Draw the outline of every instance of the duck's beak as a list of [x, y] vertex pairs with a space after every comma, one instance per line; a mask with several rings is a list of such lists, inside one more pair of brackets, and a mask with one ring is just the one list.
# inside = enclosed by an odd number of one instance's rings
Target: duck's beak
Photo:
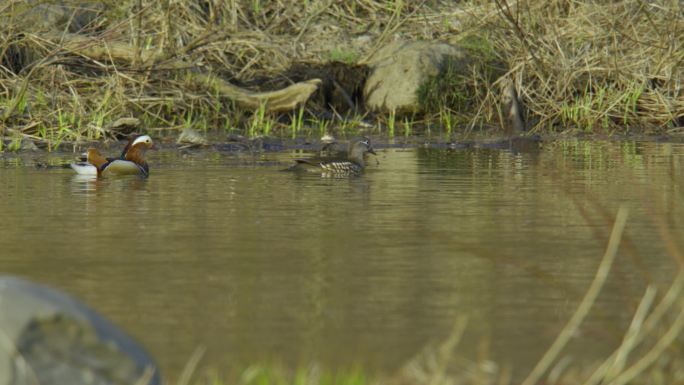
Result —
[[372, 154], [377, 156], [377, 155], [373, 148], [371, 147], [369, 147], [368, 152]]

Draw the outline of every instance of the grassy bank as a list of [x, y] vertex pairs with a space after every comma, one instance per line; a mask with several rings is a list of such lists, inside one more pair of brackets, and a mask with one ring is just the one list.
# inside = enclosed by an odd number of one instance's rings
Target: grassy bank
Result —
[[[185, 128], [245, 135], [300, 136], [332, 134], [414, 135], [469, 134], [479, 129], [499, 133], [501, 118], [501, 87], [513, 83], [526, 110], [528, 129], [539, 134], [563, 131], [597, 133], [678, 133], [684, 119], [683, 70], [684, 23], [679, 2], [673, 0], [647, 4], [636, 0], [571, 2], [563, 0], [547, 2], [477, 1], [455, 2], [425, 1], [269, 1], [179, 2], [139, 0], [101, 2], [95, 5], [73, 0], [62, 14], [50, 8], [51, 1], [10, 1], [0, 6], [0, 128], [5, 146], [18, 147], [23, 137], [52, 148], [68, 141], [97, 140], [127, 133], [110, 124], [122, 117], [137, 117], [142, 124], [134, 130], [176, 134]], [[417, 115], [372, 114], [362, 111], [351, 117], [328, 110], [319, 97], [289, 113], [268, 114], [261, 108], [242, 109], [209, 79], [216, 78], [254, 90], [282, 87], [292, 79], [292, 68], [319, 67], [330, 62], [361, 65], [382, 46], [397, 39], [412, 40], [440, 39], [459, 44], [503, 65], [506, 70], [492, 78], [476, 65], [471, 73], [442, 81], [431, 79], [427, 112]], [[75, 33], [88, 39], [69, 45], [64, 37]]]

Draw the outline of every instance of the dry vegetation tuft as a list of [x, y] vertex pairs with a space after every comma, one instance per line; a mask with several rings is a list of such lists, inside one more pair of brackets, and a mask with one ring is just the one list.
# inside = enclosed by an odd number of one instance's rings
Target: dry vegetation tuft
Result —
[[[628, 0], [607, 2], [597, 1], [582, 1], [520, 2], [515, 6], [504, 0], [497, 0], [491, 10], [498, 14], [493, 24], [491, 39], [502, 54], [516, 80], [520, 94], [533, 116], [537, 117], [540, 129], [552, 126], [561, 128], [574, 127], [587, 131], [638, 128], [647, 132], [657, 129], [671, 129], [684, 124], [684, 96], [682, 87], [684, 51], [684, 17], [680, 1], [645, 2]], [[486, 20], [485, 12], [478, 12], [478, 19]]]

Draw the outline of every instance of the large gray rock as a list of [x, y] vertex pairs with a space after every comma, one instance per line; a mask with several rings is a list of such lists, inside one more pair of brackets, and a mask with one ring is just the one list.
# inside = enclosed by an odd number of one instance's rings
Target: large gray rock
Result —
[[443, 42], [418, 41], [409, 43], [393, 43], [386, 46], [373, 55], [367, 63], [372, 71], [364, 87], [364, 97], [367, 108], [376, 111], [409, 113], [419, 111], [420, 107], [417, 96], [417, 92], [420, 87], [429, 77], [438, 75], [446, 58], [456, 62], [463, 61], [464, 67], [468, 62], [468, 56], [465, 50]]
[[104, 9], [103, 3], [85, 0], [29, 0], [25, 2], [17, 4], [18, 15], [14, 18], [0, 21], [7, 22], [11, 21], [15, 25], [25, 28], [30, 32], [34, 33], [44, 31], [48, 31], [62, 33], [66, 30], [72, 33], [77, 33], [91, 23], [93, 23]]
[[95, 384], [102, 385], [135, 384], [143, 376], [152, 373], [148, 384], [160, 384], [160, 377], [155, 362], [132, 338], [108, 321], [75, 299], [56, 290], [14, 277], [0, 275], [0, 385], [85, 385]]

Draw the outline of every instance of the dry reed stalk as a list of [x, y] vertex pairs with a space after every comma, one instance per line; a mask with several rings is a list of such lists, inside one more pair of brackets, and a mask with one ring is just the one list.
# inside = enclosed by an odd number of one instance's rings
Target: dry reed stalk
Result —
[[551, 366], [572, 336], [577, 330], [579, 326], [589, 313], [608, 276], [615, 258], [620, 244], [628, 213], [628, 210], [623, 206], [618, 211], [608, 243], [607, 247], [594, 279], [582, 300], [573, 315], [544, 355], [522, 383], [524, 385], [536, 385], [543, 375]]
[[206, 347], [197, 347], [193, 352], [189, 360], [186, 364], [177, 382], [178, 385], [189, 385], [193, 374], [194, 374], [198, 366], [201, 359], [204, 355], [206, 351]]
[[[633, 323], [642, 322], [631, 332], [626, 335], [622, 345], [612, 354], [603, 363], [586, 381], [584, 385], [593, 385], [601, 383], [624, 383], [626, 379], [630, 380], [639, 374], [661, 354], [665, 348], [672, 344], [675, 338], [679, 336], [684, 326], [683, 322], [684, 308], [680, 309], [676, 320], [662, 337], [656, 341], [653, 347], [648, 353], [643, 355], [631, 366], [625, 370], [626, 356], [637, 346], [653, 334], [658, 327], [662, 326], [664, 319], [678, 303], [684, 290], [684, 270], [681, 270], [666, 293], [650, 314], [641, 322], [639, 319], [644, 311], [640, 307], [635, 315]], [[646, 293], [642, 302], [648, 302]]]

